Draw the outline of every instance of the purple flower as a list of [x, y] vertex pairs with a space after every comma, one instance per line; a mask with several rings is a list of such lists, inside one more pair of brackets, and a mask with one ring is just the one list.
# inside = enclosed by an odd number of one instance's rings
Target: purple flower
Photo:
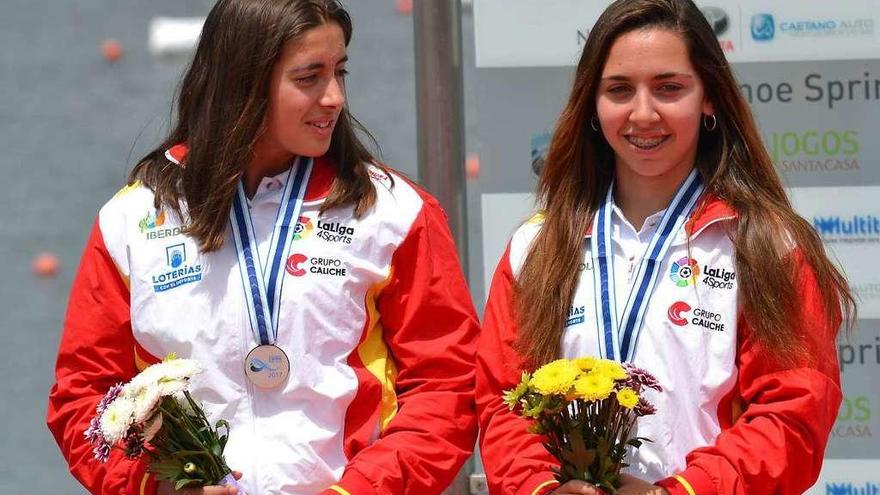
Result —
[[120, 382], [113, 386], [108, 391], [98, 404], [97, 403], [96, 410], [97, 416], [100, 417], [104, 412], [111, 402], [117, 398], [121, 393], [123, 389], [123, 384]]
[[652, 415], [656, 413], [656, 409], [653, 405], [643, 398], [639, 398], [639, 400], [634, 409], [635, 414], [639, 417], [643, 416]]
[[639, 392], [644, 388], [650, 388], [660, 392], [663, 390], [658, 381], [652, 374], [643, 369], [637, 367], [629, 363], [623, 363], [623, 366], [626, 372], [629, 376], [629, 379], [624, 382], [624, 386], [630, 387]]
[[100, 426], [100, 416], [96, 416], [91, 419], [89, 427], [84, 431], [84, 437], [93, 445], [99, 442], [104, 442], [104, 438]]
[[100, 444], [94, 446], [93, 452], [95, 459], [102, 463], [107, 461], [109, 458], [111, 450], [111, 446], [105, 442], [101, 442]]
[[144, 444], [142, 435], [135, 429], [131, 429], [124, 440], [125, 456], [130, 459], [137, 459], [144, 451]]

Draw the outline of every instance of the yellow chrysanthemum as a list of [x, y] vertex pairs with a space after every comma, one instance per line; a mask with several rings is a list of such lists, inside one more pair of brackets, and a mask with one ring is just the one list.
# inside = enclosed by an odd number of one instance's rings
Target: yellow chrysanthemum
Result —
[[581, 371], [570, 361], [565, 359], [559, 359], [543, 366], [536, 371], [533, 375], [530, 384], [530, 388], [539, 393], [545, 395], [559, 394], [564, 395], [569, 391]]
[[588, 357], [583, 357], [574, 359], [574, 363], [580, 370], [584, 372], [588, 372], [592, 370], [596, 365], [598, 361], [595, 357], [590, 356]]
[[631, 388], [626, 387], [616, 392], [616, 397], [621, 406], [627, 409], [631, 409], [637, 405], [639, 398], [638, 394]]
[[588, 401], [593, 401], [602, 400], [608, 398], [613, 390], [614, 386], [614, 381], [604, 373], [590, 372], [578, 378], [574, 385], [577, 395], [581, 398]]
[[607, 376], [613, 380], [626, 380], [629, 376], [621, 365], [621, 364], [615, 361], [604, 359], [597, 361], [593, 370]]

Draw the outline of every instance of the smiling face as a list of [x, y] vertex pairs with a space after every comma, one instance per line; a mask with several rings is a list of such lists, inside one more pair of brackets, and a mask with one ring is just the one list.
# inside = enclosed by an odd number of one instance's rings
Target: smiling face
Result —
[[631, 31], [620, 36], [611, 47], [601, 78], [596, 101], [597, 114], [603, 135], [615, 153], [615, 173], [618, 180], [641, 179], [679, 184], [694, 166], [702, 114], [713, 114], [712, 106], [705, 95], [703, 84], [691, 63], [684, 38], [679, 33], [659, 28], [649, 28]]
[[285, 162], [293, 156], [317, 157], [326, 153], [329, 148], [334, 128], [345, 102], [345, 65], [347, 61], [345, 38], [342, 30], [338, 24], [331, 22], [308, 30], [298, 39], [287, 42], [273, 68], [269, 83], [268, 107], [263, 132], [254, 146], [255, 160], [264, 163], [276, 163]]

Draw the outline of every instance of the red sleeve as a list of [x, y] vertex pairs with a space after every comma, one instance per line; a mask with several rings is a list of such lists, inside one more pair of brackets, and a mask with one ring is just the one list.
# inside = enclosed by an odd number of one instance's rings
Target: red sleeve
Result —
[[484, 322], [477, 355], [477, 406], [481, 431], [480, 450], [489, 487], [490, 493], [528, 495], [541, 493], [557, 485], [551, 468], [559, 465], [543, 446], [541, 437], [527, 432], [530, 422], [510, 410], [502, 401], [502, 392], [517, 385], [525, 368], [524, 359], [514, 350], [517, 328], [513, 298], [514, 278], [510, 264], [508, 247], [497, 268], [493, 279], [485, 312]]
[[119, 495], [152, 494], [157, 490], [152, 477], [146, 477], [146, 462], [127, 460], [119, 449], [115, 449], [106, 463], [102, 464], [94, 459], [91, 446], [84, 436], [97, 404], [109, 388], [119, 382], [129, 381], [136, 373], [134, 342], [130, 324], [129, 290], [106, 249], [98, 221], [93, 228], [72, 287], [56, 364], [55, 381], [50, 392], [47, 416], [47, 423], [59, 446], [71, 472], [91, 494]]
[[330, 495], [346, 492], [352, 495], [417, 493], [422, 494], [438, 494], [449, 485], [472, 452], [476, 438], [476, 421], [473, 397], [474, 377], [474, 356], [479, 325], [444, 212], [433, 198], [426, 197], [422, 209], [404, 240], [393, 255], [391, 280], [377, 300], [386, 342], [398, 369], [395, 385], [399, 410], [375, 443], [355, 454], [349, 463], [339, 484], [323, 493]]
[[764, 353], [747, 322], [741, 323], [738, 357], [738, 394], [746, 408], [734, 424], [719, 435], [714, 445], [696, 450], [688, 454], [686, 471], [658, 483], [674, 495], [802, 494], [815, 482], [819, 475], [828, 438], [836, 418], [842, 398], [835, 340], [841, 321], [840, 316], [829, 322], [825, 317], [818, 282], [797, 251], [794, 255], [800, 273], [796, 286], [801, 289], [800, 313], [792, 315], [796, 329], [812, 359], [795, 367], [782, 368], [763, 357]]

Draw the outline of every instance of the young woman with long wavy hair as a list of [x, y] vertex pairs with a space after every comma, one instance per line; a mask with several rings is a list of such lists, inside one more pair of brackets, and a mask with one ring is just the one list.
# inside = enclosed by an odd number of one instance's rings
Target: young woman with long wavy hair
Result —
[[560, 357], [591, 355], [631, 362], [656, 374], [665, 391], [651, 396], [658, 415], [640, 418], [638, 435], [652, 439], [632, 455], [619, 494], [800, 494], [815, 482], [841, 398], [835, 341], [843, 316], [850, 322], [855, 307], [845, 279], [829, 260], [814, 229], [794, 212], [711, 27], [691, 0], [619, 0], [608, 6], [591, 31], [576, 70], [570, 97], [557, 125], [536, 192], [541, 212], [515, 232], [492, 283], [478, 355], [477, 395], [482, 455], [492, 493], [540, 494], [599, 493], [581, 481], [558, 486], [551, 470], [556, 464], [543, 448], [540, 437], [526, 432], [527, 423], [502, 404], [501, 393], [519, 382], [520, 372]]
[[[174, 493], [168, 481], [156, 482], [144, 460], [131, 460], [114, 451], [103, 465], [95, 462], [84, 434], [99, 398], [114, 384], [130, 380], [140, 369], [171, 352], [200, 361], [206, 370], [192, 381], [192, 392], [213, 419], [225, 419], [232, 425], [225, 455], [246, 493], [307, 495], [441, 493], [473, 450], [477, 425], [473, 405], [474, 356], [478, 325], [445, 217], [437, 201], [393, 170], [376, 162], [355, 134], [356, 122], [345, 105], [347, 47], [353, 33], [350, 17], [337, 0], [220, 0], [208, 15], [194, 59], [181, 85], [176, 125], [168, 138], [133, 169], [129, 184], [100, 210], [73, 286], [49, 404], [48, 422], [75, 477], [93, 494]], [[185, 490], [189, 495], [235, 493], [230, 486]]]

